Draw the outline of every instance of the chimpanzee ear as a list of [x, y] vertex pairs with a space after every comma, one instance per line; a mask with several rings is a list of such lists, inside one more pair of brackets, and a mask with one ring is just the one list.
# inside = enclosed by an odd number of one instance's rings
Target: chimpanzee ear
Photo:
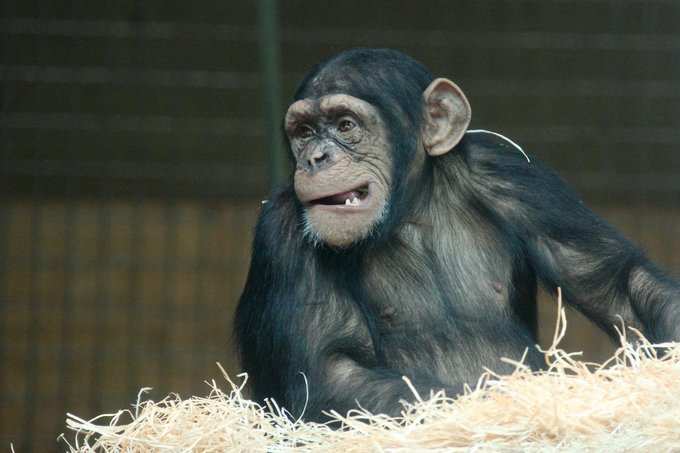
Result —
[[460, 88], [448, 79], [442, 78], [436, 78], [423, 93], [424, 103], [424, 122], [422, 136], [423, 145], [429, 155], [436, 156], [444, 154], [453, 148], [462, 138], [470, 122], [471, 116], [471, 109], [468, 101]]

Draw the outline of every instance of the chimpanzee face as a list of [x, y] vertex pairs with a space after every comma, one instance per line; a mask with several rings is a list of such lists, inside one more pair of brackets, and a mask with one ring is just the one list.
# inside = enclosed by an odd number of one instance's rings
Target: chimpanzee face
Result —
[[345, 248], [369, 236], [387, 214], [391, 180], [392, 161], [387, 130], [378, 110], [368, 102], [346, 94], [329, 94], [316, 98], [306, 98], [297, 101], [290, 106], [285, 118], [285, 129], [296, 164], [294, 183], [296, 194], [304, 209], [305, 233], [314, 243], [324, 243], [334, 248]]

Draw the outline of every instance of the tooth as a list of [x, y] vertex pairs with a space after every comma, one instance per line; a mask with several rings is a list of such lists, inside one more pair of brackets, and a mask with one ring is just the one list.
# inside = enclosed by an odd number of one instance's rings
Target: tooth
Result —
[[352, 203], [349, 198], [347, 200], [346, 198], [345, 205], [348, 206], [352, 205]]
[[352, 201], [352, 205], [357, 206], [359, 205], [359, 202], [358, 198], [354, 197]]

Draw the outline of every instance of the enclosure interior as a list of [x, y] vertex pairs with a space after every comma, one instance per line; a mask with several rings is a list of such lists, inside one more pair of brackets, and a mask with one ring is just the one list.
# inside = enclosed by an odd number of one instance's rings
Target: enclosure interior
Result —
[[[272, 112], [282, 111], [301, 76], [315, 63], [347, 47], [396, 47], [423, 62], [436, 74], [451, 78], [465, 90], [473, 109], [472, 127], [500, 131], [552, 166], [582, 194], [588, 205], [649, 252], [650, 257], [674, 275], [680, 274], [680, 92], [680, 4], [671, 1], [557, 0], [440, 1], [383, 3], [348, 0], [330, 7], [323, 2], [288, 1], [258, 11], [258, 2], [96, 2], [80, 1], [46, 2], [14, 0], [0, 4], [0, 444], [23, 452], [59, 450], [55, 437], [65, 430], [66, 411], [86, 418], [130, 406], [141, 387], [153, 387], [150, 396], [206, 394], [205, 379], [219, 378], [218, 361], [234, 374], [239, 371], [231, 342], [231, 319], [247, 270], [254, 222], [274, 176], [284, 171], [271, 157]], [[588, 358], [601, 359], [611, 352], [611, 342], [572, 312], [565, 348], [585, 350]], [[554, 300], [541, 298], [541, 342], [549, 341], [554, 321]]]

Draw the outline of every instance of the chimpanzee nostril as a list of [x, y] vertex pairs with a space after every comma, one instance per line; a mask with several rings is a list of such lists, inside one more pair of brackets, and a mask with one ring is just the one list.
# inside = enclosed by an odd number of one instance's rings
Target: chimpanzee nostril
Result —
[[327, 153], [322, 151], [316, 151], [309, 157], [308, 162], [310, 167], [313, 168], [320, 165], [321, 164], [328, 160], [328, 156], [329, 157]]

